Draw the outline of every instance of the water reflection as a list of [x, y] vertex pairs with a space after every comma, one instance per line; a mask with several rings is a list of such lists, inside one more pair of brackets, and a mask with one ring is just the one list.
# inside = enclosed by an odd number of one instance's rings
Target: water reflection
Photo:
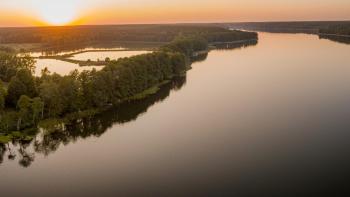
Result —
[[[68, 75], [71, 71], [76, 70], [80, 72], [87, 70], [93, 70], [91, 69], [101, 70], [104, 66], [81, 66], [78, 64], [60, 60], [52, 59], [36, 59], [35, 70], [35, 75], [40, 76], [43, 69], [47, 68], [52, 73], [57, 73], [61, 75]], [[99, 61], [104, 61], [108, 56], [111, 60], [143, 54], [151, 52], [149, 51], [94, 51], [92, 52], [84, 52], [73, 55], [70, 59], [75, 60], [88, 61], [86, 60]], [[30, 54], [34, 57], [38, 56], [38, 54]], [[106, 50], [116, 50], [112, 48], [110, 49], [103, 49]], [[65, 54], [62, 51], [61, 54]], [[88, 50], [90, 49], [85, 49]]]
[[225, 43], [217, 44], [215, 45], [216, 49], [221, 50], [226, 50], [239, 49], [243, 49], [247, 47], [254, 46], [258, 44], [258, 40], [249, 40], [245, 42], [235, 43]]
[[333, 41], [338, 43], [349, 44], [350, 44], [350, 36], [348, 37], [341, 36], [329, 35], [319, 35], [320, 40], [321, 39], [325, 39]]
[[157, 103], [165, 100], [169, 96], [171, 91], [176, 91], [181, 89], [186, 83], [186, 76], [174, 78], [170, 83], [164, 85], [157, 93], [142, 100], [125, 103], [119, 106], [92, 117], [76, 120], [67, 125], [55, 126], [51, 128], [45, 128], [32, 140], [28, 141], [22, 140], [17, 140], [5, 145], [6, 144], [0, 144], [0, 163], [3, 163], [5, 157], [7, 156], [8, 160], [18, 160], [19, 165], [25, 167], [29, 167], [35, 159], [35, 154], [42, 154], [47, 156], [58, 150], [61, 145], [67, 145], [75, 142], [79, 139], [85, 139], [92, 136], [98, 137], [104, 134], [107, 129], [117, 124], [121, 124], [135, 120], [143, 113], [147, 112], [148, 108]]
[[[99, 137], [105, 133], [110, 128], [116, 125], [134, 121], [141, 115], [147, 112], [148, 109], [155, 104], [163, 101], [169, 96], [171, 91], [179, 91], [186, 83], [186, 76], [174, 78], [170, 83], [163, 85], [157, 93], [142, 100], [125, 103], [117, 107], [104, 112], [93, 117], [85, 118], [76, 120], [64, 125], [62, 124], [54, 125], [51, 127], [42, 128], [35, 133], [29, 133], [34, 136], [33, 140], [16, 140], [8, 144], [0, 144], [0, 165], [7, 157], [8, 161], [18, 160], [19, 165], [25, 167], [29, 167], [35, 159], [35, 154], [41, 154], [47, 156], [55, 152], [63, 145], [67, 145], [75, 142], [80, 139], [85, 139], [92, 136]], [[68, 74], [71, 69], [90, 69], [90, 67], [80, 67], [74, 64], [56, 60], [39, 59], [36, 74], [38, 74], [39, 70], [44, 68], [47, 63], [53, 63], [62, 62], [56, 68], [60, 70], [48, 70], [62, 74]], [[225, 44], [216, 45], [216, 50], [234, 50], [256, 45], [258, 41], [250, 41], [245, 43]], [[206, 60], [208, 56], [208, 53], [193, 57], [192, 62], [201, 62]], [[98, 69], [103, 67], [97, 67]]]
[[[210, 52], [206, 61], [194, 64], [192, 70], [187, 73], [188, 80], [185, 86], [151, 108], [138, 110], [140, 114], [136, 116], [132, 115], [132, 106], [125, 111], [115, 111], [104, 114], [92, 120], [79, 120], [77, 125], [68, 125], [66, 129], [78, 129], [72, 133], [54, 132], [46, 137], [38, 135], [26, 149], [26, 156], [35, 153], [35, 160], [30, 167], [24, 170], [17, 163], [22, 156], [18, 153], [19, 145], [9, 144], [12, 151], [17, 155], [14, 162], [8, 161], [8, 150], [3, 156], [4, 163], [0, 166], [0, 177], [6, 177], [0, 187], [3, 195], [12, 196], [40, 195], [51, 196], [143, 196], [147, 194], [154, 196], [286, 196], [320, 196], [325, 193], [333, 197], [336, 191], [346, 191], [349, 182], [345, 180], [350, 174], [349, 120], [350, 114], [350, 66], [349, 45], [319, 39], [318, 36], [301, 34], [278, 34], [260, 33], [258, 45], [241, 50], [220, 50]], [[37, 148], [48, 153], [49, 157], [45, 157], [43, 153], [37, 153], [33, 144], [36, 141], [42, 144]], [[103, 116], [112, 116], [110, 122], [104, 120]], [[55, 143], [50, 141], [56, 139]]]
[[[129, 57], [137, 55], [144, 54], [152, 52], [153, 51], [129, 51], [123, 50], [125, 51], [100, 51], [86, 52], [77, 54], [69, 59], [87, 61], [87, 60], [98, 61], [103, 61], [107, 58], [109, 58], [112, 60], [116, 60], [120, 58]], [[109, 49], [112, 50], [114, 49]]]
[[72, 71], [77, 70], [80, 72], [84, 71], [85, 70], [91, 70], [93, 69], [100, 70], [104, 67], [102, 66], [80, 66], [77, 64], [72, 63], [59, 60], [51, 59], [36, 59], [35, 70], [35, 74], [36, 76], [40, 76], [43, 69], [48, 68], [48, 70], [52, 73], [56, 73], [62, 75], [67, 75]]
[[117, 42], [113, 43], [90, 43], [69, 45], [59, 46], [55, 46], [45, 47], [40, 50], [35, 51], [31, 53], [29, 53], [35, 57], [42, 56], [63, 55], [78, 52], [89, 50], [103, 50], [110, 49], [114, 50], [137, 49], [151, 50], [156, 48], [164, 44], [164, 43], [159, 42], [161, 43], [134, 42]]

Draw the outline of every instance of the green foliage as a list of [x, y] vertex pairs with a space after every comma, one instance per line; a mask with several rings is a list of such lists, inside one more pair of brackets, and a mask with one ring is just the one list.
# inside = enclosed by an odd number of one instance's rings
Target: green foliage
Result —
[[44, 104], [39, 97], [32, 99], [25, 95], [22, 95], [18, 101], [17, 105], [18, 113], [18, 121], [17, 125], [18, 131], [21, 127], [22, 128], [30, 127], [36, 124], [39, 120], [43, 118], [42, 116], [44, 108]]
[[9, 136], [1, 135], [0, 136], [0, 144], [3, 143], [1, 144], [5, 144], [11, 141], [11, 138]]
[[349, 35], [350, 37], [350, 23], [346, 24], [336, 25], [331, 25], [326, 28], [324, 28], [320, 29], [320, 33], [324, 34], [328, 34], [345, 35]]
[[[34, 78], [32, 73], [34, 61], [27, 56], [19, 57], [8, 54], [0, 55], [0, 77], [5, 79], [11, 77], [7, 92], [0, 84], [0, 111], [5, 108], [4, 113], [0, 114], [0, 129], [6, 132], [7, 134], [14, 130], [20, 130], [32, 127], [38, 124], [41, 119], [55, 119], [65, 117], [69, 119], [77, 118], [77, 116], [89, 116], [97, 110], [107, 108], [112, 105], [117, 105], [124, 101], [141, 99], [158, 92], [159, 86], [177, 76], [182, 76], [188, 69], [194, 57], [199, 53], [206, 53], [208, 49], [208, 41], [233, 41], [238, 38], [253, 37], [253, 34], [236, 31], [232, 32], [223, 28], [213, 27], [190, 27], [168, 27], [169, 32], [162, 32], [167, 36], [157, 41], [172, 39], [176, 37], [172, 42], [164, 46], [155, 52], [111, 61], [110, 59], [106, 58], [107, 65], [100, 71], [95, 70], [82, 72], [74, 71], [66, 76], [62, 76], [55, 73], [51, 74], [47, 69], [44, 69], [41, 77]], [[143, 39], [148, 40], [153, 38], [148, 37]], [[7, 68], [8, 65], [17, 65], [11, 67]], [[6, 107], [3, 99], [6, 98]], [[148, 31], [153, 32], [153, 27]], [[11, 64], [6, 63], [11, 60]], [[52, 130], [56, 130], [53, 126]]]
[[79, 100], [79, 84], [76, 78], [76, 76], [72, 75], [68, 76], [65, 76], [60, 78], [58, 82], [58, 86], [59, 94], [62, 99], [63, 109], [62, 108], [63, 113], [68, 113], [72, 112], [77, 111], [80, 109]]
[[5, 105], [6, 91], [4, 87], [3, 86], [2, 82], [0, 80], [0, 115], [5, 108]]
[[30, 97], [33, 97], [37, 95], [37, 92], [35, 83], [34, 78], [29, 70], [25, 69], [20, 69], [17, 73], [11, 80], [8, 87], [8, 92], [6, 100], [7, 100], [7, 103], [13, 106], [16, 106], [18, 100], [22, 95], [26, 95]]
[[176, 52], [183, 54], [189, 58], [192, 58], [194, 52], [208, 50], [208, 41], [201, 37], [179, 37], [169, 44], [168, 44], [161, 48], [165, 51]]
[[21, 95], [25, 95], [27, 93], [26, 88], [26, 87], [17, 77], [13, 77], [9, 84], [8, 89], [8, 94], [6, 98], [7, 102], [14, 107], [20, 97]]
[[37, 123], [38, 121], [39, 120], [43, 118], [44, 108], [44, 104], [41, 99], [40, 97], [37, 97], [32, 100], [31, 110], [32, 108], [32, 121], [33, 123]]
[[17, 108], [19, 111], [19, 117], [18, 121], [17, 130], [20, 130], [20, 128], [28, 126], [31, 126], [32, 122], [30, 121], [32, 116], [31, 106], [32, 99], [25, 95], [22, 95], [18, 101], [17, 104]]
[[127, 100], [140, 100], [145, 98], [150, 95], [152, 95], [158, 92], [160, 88], [158, 87], [160, 86], [155, 86], [153, 87], [152, 87], [146, 90], [141, 93], [140, 93], [128, 98]]
[[223, 32], [225, 31], [219, 32], [217, 32], [209, 34], [205, 34], [204, 37], [207, 41], [211, 43], [216, 42], [232, 42], [242, 40], [247, 40], [258, 39], [258, 34], [254, 32], [244, 32], [236, 30], [230, 30], [232, 31]]
[[17, 124], [19, 116], [17, 112], [15, 111], [9, 111], [5, 113], [1, 116], [1, 117], [0, 125], [1, 131], [6, 133], [10, 131], [17, 130]]
[[16, 67], [18, 66], [17, 64], [16, 55], [8, 53], [2, 52], [0, 52], [0, 80], [8, 82], [14, 75], [15, 77], [18, 68]]
[[49, 27], [27, 28], [10, 28], [0, 29], [0, 43], [11, 44], [36, 43], [36, 47], [39, 47], [48, 54], [52, 55], [63, 49], [68, 49], [73, 50], [91, 46], [94, 43], [111, 44], [117, 42], [126, 43], [137, 43], [145, 45], [149, 45], [158, 46], [172, 41], [178, 37], [202, 37], [210, 42], [230, 42], [242, 39], [256, 39], [258, 34], [239, 31], [231, 31], [225, 27], [229, 24], [211, 24], [183, 25], [177, 24], [179, 25], [129, 25], [89, 26]]
[[19, 57], [16, 54], [3, 52], [0, 51], [0, 80], [7, 82], [9, 82], [13, 76], [15, 76], [18, 70], [22, 69], [26, 69], [30, 71], [30, 72], [34, 72], [35, 68], [35, 62], [32, 58], [27, 55]]
[[46, 114], [47, 112], [48, 117], [52, 117], [57, 116], [61, 114], [63, 110], [63, 100], [60, 94], [59, 85], [53, 80], [45, 80], [39, 87], [39, 93], [44, 103]]

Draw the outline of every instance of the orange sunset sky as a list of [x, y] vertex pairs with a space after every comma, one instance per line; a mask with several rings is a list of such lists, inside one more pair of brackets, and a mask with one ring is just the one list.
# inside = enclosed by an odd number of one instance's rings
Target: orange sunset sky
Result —
[[350, 0], [178, 0], [174, 1], [156, 0], [0, 0], [0, 26], [25, 26], [48, 25], [77, 25], [100, 24], [123, 24], [146, 23], [171, 23], [194, 22], [227, 22], [250, 21], [287, 21], [310, 20], [350, 20]]

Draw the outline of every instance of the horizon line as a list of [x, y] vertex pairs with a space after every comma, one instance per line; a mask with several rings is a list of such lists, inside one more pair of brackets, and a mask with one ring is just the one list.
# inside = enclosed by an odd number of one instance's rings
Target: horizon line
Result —
[[189, 25], [204, 24], [202, 25], [209, 24], [230, 24], [251, 23], [285, 23], [292, 22], [290, 23], [296, 22], [294, 23], [301, 22], [350, 22], [350, 19], [344, 19], [340, 20], [276, 20], [256, 21], [250, 21], [222, 22], [224, 21], [218, 22], [179, 22], [159, 23], [116, 23], [96, 24], [92, 24], [72, 25], [42, 25], [14, 26], [0, 26], [1, 29], [8, 28], [39, 28], [58, 27], [79, 27], [100, 26], [117, 26], [146, 25]]

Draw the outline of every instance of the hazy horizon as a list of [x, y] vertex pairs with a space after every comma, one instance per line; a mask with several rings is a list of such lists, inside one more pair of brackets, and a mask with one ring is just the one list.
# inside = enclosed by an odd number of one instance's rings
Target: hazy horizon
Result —
[[0, 28], [29, 28], [34, 27], [32, 28], [39, 27], [69, 27], [90, 26], [121, 26], [126, 25], [124, 26], [131, 25], [188, 25], [195, 24], [193, 25], [208, 24], [221, 24], [230, 23], [234, 24], [245, 23], [279, 23], [310, 22], [350, 22], [350, 19], [345, 19], [343, 20], [291, 20], [277, 21], [279, 20], [273, 21], [216, 21], [210, 22], [212, 21], [205, 22], [207, 21], [193, 22], [178, 22], [158, 23], [116, 23], [96, 24], [77, 24], [57, 25], [51, 25], [47, 24], [39, 25], [29, 25], [9, 26], [1, 26], [0, 24]]
[[201, 1], [197, 0], [189, 1], [181, 0], [174, 2], [163, 2], [159, 0], [134, 0], [128, 1], [122, 0], [118, 1], [108, 0], [96, 1], [98, 0], [64, 0], [58, 1], [30, 0], [25, 1], [19, 0], [11, 0], [13, 1], [0, 2], [0, 27], [54, 26], [57, 25], [102, 25], [135, 24], [163, 24], [186, 23], [256, 22], [295, 21], [339, 21], [350, 20], [350, 1], [342, 0], [334, 0], [336, 1], [324, 0], [318, 1], [312, 0], [307, 2], [299, 0], [293, 1], [287, 0], [283, 1], [269, 0], [263, 2], [256, 0], [250, 0], [246, 1], [238, 0], [216, 0], [218, 1], [205, 0]]

